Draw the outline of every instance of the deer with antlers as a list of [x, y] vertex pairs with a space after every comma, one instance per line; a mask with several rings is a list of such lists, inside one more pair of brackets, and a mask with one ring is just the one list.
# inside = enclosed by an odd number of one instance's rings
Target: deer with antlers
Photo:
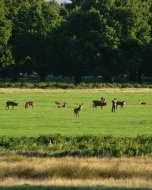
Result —
[[101, 109], [105, 106], [107, 105], [106, 99], [102, 97], [101, 96], [101, 100], [93, 100], [93, 105], [92, 106], [93, 108], [97, 108], [98, 105], [99, 107], [100, 105]]
[[74, 111], [74, 115], [77, 117], [79, 117], [79, 113], [81, 112], [83, 107], [83, 102], [80, 106], [79, 104], [79, 107], [75, 108]]

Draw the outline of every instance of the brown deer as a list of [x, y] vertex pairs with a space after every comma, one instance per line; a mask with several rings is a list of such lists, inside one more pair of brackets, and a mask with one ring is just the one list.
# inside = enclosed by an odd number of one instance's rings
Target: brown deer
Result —
[[11, 105], [13, 110], [14, 106], [18, 106], [18, 103], [11, 101], [7, 101], [6, 104], [6, 109], [9, 109], [9, 105], [10, 107]]
[[117, 101], [116, 104], [116, 109], [118, 105], [119, 106], [122, 108], [124, 108], [124, 107], [126, 103], [126, 101]]
[[58, 105], [58, 108], [66, 108], [66, 102], [63, 102], [63, 104]]
[[34, 102], [33, 101], [29, 101], [25, 103], [25, 108], [26, 110], [29, 106], [33, 106], [31, 107], [34, 108]]
[[80, 106], [79, 104], [79, 107], [75, 108], [74, 111], [74, 115], [77, 117], [79, 117], [79, 113], [81, 112], [83, 107], [83, 102]]
[[92, 107], [95, 108], [97, 108], [97, 106], [100, 106], [102, 110], [103, 106], [106, 106], [107, 104], [106, 100], [105, 102], [98, 100], [94, 100], [93, 103]]
[[103, 97], [101, 97], [101, 102], [104, 103], [106, 102], [106, 99]]

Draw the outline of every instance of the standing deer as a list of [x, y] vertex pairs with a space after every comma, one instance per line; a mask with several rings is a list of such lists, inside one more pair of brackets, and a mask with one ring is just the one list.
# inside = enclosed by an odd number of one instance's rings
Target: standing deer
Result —
[[18, 103], [11, 101], [7, 101], [6, 104], [6, 109], [9, 109], [9, 105], [10, 107], [11, 105], [13, 110], [14, 106], [18, 106]]
[[79, 107], [75, 108], [74, 111], [74, 115], [77, 117], [79, 117], [79, 113], [81, 112], [83, 107], [83, 102], [80, 106], [79, 104]]
[[126, 101], [117, 101], [116, 104], [116, 109], [119, 105], [121, 108], [125, 108], [124, 107], [126, 103]]
[[30, 102], [26, 102], [25, 105], [25, 109], [26, 109], [30, 106], [32, 106], [34, 109], [34, 102], [32, 101], [28, 101]]
[[102, 110], [103, 106], [106, 106], [107, 104], [107, 102], [103, 102], [99, 100], [94, 100], [93, 103], [92, 107], [95, 108], [98, 106], [102, 107], [101, 108]]

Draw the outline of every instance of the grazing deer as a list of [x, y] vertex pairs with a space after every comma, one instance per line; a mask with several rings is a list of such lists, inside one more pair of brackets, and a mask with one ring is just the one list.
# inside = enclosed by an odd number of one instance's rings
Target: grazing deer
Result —
[[9, 105], [10, 107], [11, 105], [13, 110], [14, 106], [18, 106], [18, 103], [11, 101], [7, 101], [6, 104], [6, 109], [9, 109]]
[[146, 105], [146, 102], [140, 101], [139, 101], [141, 105]]
[[79, 104], [79, 107], [75, 108], [74, 111], [74, 115], [77, 117], [79, 117], [79, 113], [81, 112], [83, 107], [83, 102], [80, 106]]
[[94, 100], [93, 103], [92, 107], [95, 108], [98, 106], [102, 107], [101, 108], [102, 110], [103, 106], [106, 106], [107, 104], [107, 102], [100, 101], [98, 100]]
[[126, 101], [117, 101], [116, 104], [116, 109], [118, 105], [119, 106], [122, 108], [124, 108], [124, 107], [126, 103]]
[[34, 102], [33, 101], [29, 101], [25, 103], [25, 108], [26, 110], [29, 106], [33, 106], [31, 107], [34, 108]]

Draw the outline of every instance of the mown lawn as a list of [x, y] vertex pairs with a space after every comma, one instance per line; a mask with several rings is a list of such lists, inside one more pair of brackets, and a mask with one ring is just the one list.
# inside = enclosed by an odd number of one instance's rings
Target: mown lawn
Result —
[[[106, 92], [89, 90], [70, 90], [36, 91], [19, 91], [15, 91], [11, 90], [5, 91], [1, 89], [0, 92], [0, 136], [37, 136], [43, 134], [59, 134], [68, 136], [85, 135], [92, 135], [103, 136], [107, 135], [118, 136], [127, 136], [148, 135], [146, 134], [152, 135], [152, 92], [114, 92], [110, 90]], [[118, 108], [116, 113], [111, 113], [111, 100], [116, 97], [119, 100], [126, 100], [126, 106], [124, 109]], [[99, 98], [104, 97], [108, 100], [108, 105], [102, 109], [98, 108], [93, 110], [92, 105], [92, 101]], [[80, 118], [75, 118], [73, 113], [73, 109], [83, 102], [84, 108], [80, 114]], [[9, 100], [18, 102], [19, 106], [9, 110], [5, 109], [5, 102]], [[25, 110], [24, 106], [25, 102], [31, 100], [35, 101], [35, 109], [30, 108]], [[67, 108], [63, 109], [58, 108], [54, 101], [62, 101], [67, 102]], [[147, 105], [140, 105], [139, 100], [145, 101]]]

